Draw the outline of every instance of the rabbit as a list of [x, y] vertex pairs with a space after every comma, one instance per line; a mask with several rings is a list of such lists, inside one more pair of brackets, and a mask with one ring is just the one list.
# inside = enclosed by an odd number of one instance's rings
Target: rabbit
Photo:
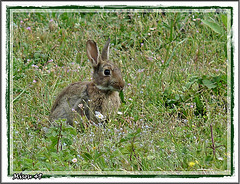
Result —
[[92, 81], [76, 82], [71, 84], [67, 87], [60, 93], [52, 107], [50, 112], [49, 119], [52, 122], [58, 119], [66, 119], [68, 124], [73, 125], [74, 112], [76, 116], [76, 112], [81, 116], [86, 116], [88, 120], [98, 123], [101, 122], [96, 116], [96, 113], [101, 114], [105, 117], [109, 117], [110, 114], [117, 112], [121, 101], [119, 96], [119, 92], [123, 89], [125, 84], [123, 80], [122, 75], [120, 69], [116, 65], [109, 61], [110, 37], [106, 43], [103, 49], [101, 55], [95, 41], [89, 39], [86, 43], [87, 56], [93, 67], [93, 72]]

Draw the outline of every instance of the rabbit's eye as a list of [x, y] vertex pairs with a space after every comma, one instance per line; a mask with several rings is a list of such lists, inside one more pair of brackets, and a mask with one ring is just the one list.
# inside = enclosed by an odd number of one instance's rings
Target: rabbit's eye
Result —
[[110, 71], [111, 70], [107, 69], [105, 70], [104, 71], [104, 75], [109, 76], [110, 75]]

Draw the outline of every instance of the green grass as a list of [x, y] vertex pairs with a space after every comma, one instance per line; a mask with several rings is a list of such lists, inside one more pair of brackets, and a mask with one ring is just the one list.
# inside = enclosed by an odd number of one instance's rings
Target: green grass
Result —
[[[223, 171], [227, 170], [227, 159], [231, 153], [227, 149], [227, 128], [230, 122], [227, 121], [227, 36], [224, 12], [219, 14], [202, 12], [186, 13], [182, 12], [152, 13], [103, 12], [75, 13], [61, 13], [57, 12], [41, 13], [35, 13], [13, 13], [13, 20], [13, 100], [13, 167], [13, 171], [195, 171], [204, 170]], [[121, 68], [126, 85], [124, 92], [124, 100], [119, 111], [124, 114], [113, 117], [105, 127], [90, 125], [84, 130], [79, 132], [75, 127], [71, 127], [60, 121], [63, 125], [62, 130], [51, 125], [48, 120], [50, 108], [59, 92], [70, 83], [82, 80], [91, 80], [91, 66], [87, 59], [85, 44], [88, 39], [96, 40], [101, 49], [109, 36], [111, 40], [111, 51], [110, 58]], [[72, 162], [72, 158], [77, 158], [77, 163]], [[202, 20], [208, 21], [205, 25]], [[215, 145], [214, 149], [210, 146]]]

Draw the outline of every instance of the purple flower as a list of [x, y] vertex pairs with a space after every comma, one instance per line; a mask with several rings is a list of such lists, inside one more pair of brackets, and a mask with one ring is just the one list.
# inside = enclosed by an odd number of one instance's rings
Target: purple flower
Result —
[[50, 22], [53, 22], [53, 19], [50, 19]]
[[161, 61], [163, 65], [164, 61], [164, 60]]
[[31, 31], [31, 28], [29, 27], [25, 28], [30, 31]]
[[138, 68], [137, 73], [140, 73], [144, 71], [146, 69], [139, 69]]
[[196, 32], [199, 33], [198, 29]]
[[22, 24], [23, 22], [21, 19], [20, 23]]
[[52, 59], [47, 62], [53, 62], [53, 59]]
[[141, 43], [141, 47], [142, 46], [145, 44]]
[[38, 66], [33, 64], [32, 67], [37, 68], [38, 68]]
[[33, 79], [33, 83], [36, 83], [38, 81], [34, 80]]
[[214, 70], [217, 72], [220, 70], [218, 69]]
[[148, 57], [148, 60], [152, 61], [154, 59], [152, 57]]

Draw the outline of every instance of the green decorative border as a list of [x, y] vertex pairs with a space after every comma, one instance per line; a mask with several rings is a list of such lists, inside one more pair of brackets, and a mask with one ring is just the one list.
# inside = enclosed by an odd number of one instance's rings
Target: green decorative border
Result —
[[[11, 171], [11, 161], [13, 157], [12, 153], [11, 142], [11, 133], [10, 135], [11, 128], [10, 124], [11, 116], [11, 86], [12, 88], [11, 79], [11, 40], [12, 36], [10, 32], [11, 24], [11, 17], [13, 12], [23, 12], [26, 10], [30, 10], [40, 12], [48, 12], [54, 10], [58, 11], [61, 10], [65, 12], [69, 11], [73, 12], [74, 11], [88, 12], [103, 11], [115, 12], [119, 11], [138, 12], [174, 12], [174, 11], [189, 12], [190, 13], [199, 11], [204, 10], [211, 12], [218, 11], [228, 11], [228, 19], [232, 20], [228, 24], [228, 29], [231, 29], [233, 22], [233, 7], [207, 6], [198, 7], [180, 6], [171, 6], [167, 7], [161, 6], [129, 6], [125, 5], [103, 6], [70, 6], [47, 6], [37, 7], [31, 6], [27, 7], [15, 6], [6, 6], [7, 21], [6, 19], [7, 39], [6, 43], [7, 51], [7, 56], [6, 54], [7, 62], [6, 69], [7, 75], [6, 106], [8, 125], [8, 129], [7, 133], [8, 139], [8, 176], [12, 176], [15, 171]], [[189, 178], [212, 177], [217, 177], [232, 176], [234, 172], [233, 161], [234, 141], [233, 143], [234, 135], [233, 115], [234, 101], [234, 75], [233, 71], [234, 67], [234, 63], [233, 58], [234, 58], [233, 51], [234, 46], [232, 41], [233, 35], [232, 30], [230, 37], [230, 41], [226, 47], [231, 48], [231, 53], [228, 53], [228, 60], [230, 64], [228, 71], [228, 75], [230, 72], [230, 79], [228, 76], [228, 86], [230, 82], [230, 86], [228, 88], [228, 94], [231, 98], [230, 113], [231, 117], [229, 117], [231, 122], [231, 161], [230, 166], [228, 165], [228, 170], [224, 171], [220, 171], [218, 175], [216, 171], [175, 171], [165, 171], [161, 172], [157, 171], [143, 171], [144, 173], [136, 171], [137, 172], [124, 171], [116, 172], [118, 171], [110, 172], [105, 171], [81, 172], [73, 172], [65, 171], [68, 173], [66, 174], [61, 171], [44, 172], [40, 171], [23, 171], [20, 173], [26, 174], [30, 174], [43, 173], [43, 178], [58, 177], [64, 177], [68, 176], [73, 177], [93, 177], [91, 178], [100, 177], [116, 177], [147, 178]], [[230, 139], [228, 135], [228, 141]]]

